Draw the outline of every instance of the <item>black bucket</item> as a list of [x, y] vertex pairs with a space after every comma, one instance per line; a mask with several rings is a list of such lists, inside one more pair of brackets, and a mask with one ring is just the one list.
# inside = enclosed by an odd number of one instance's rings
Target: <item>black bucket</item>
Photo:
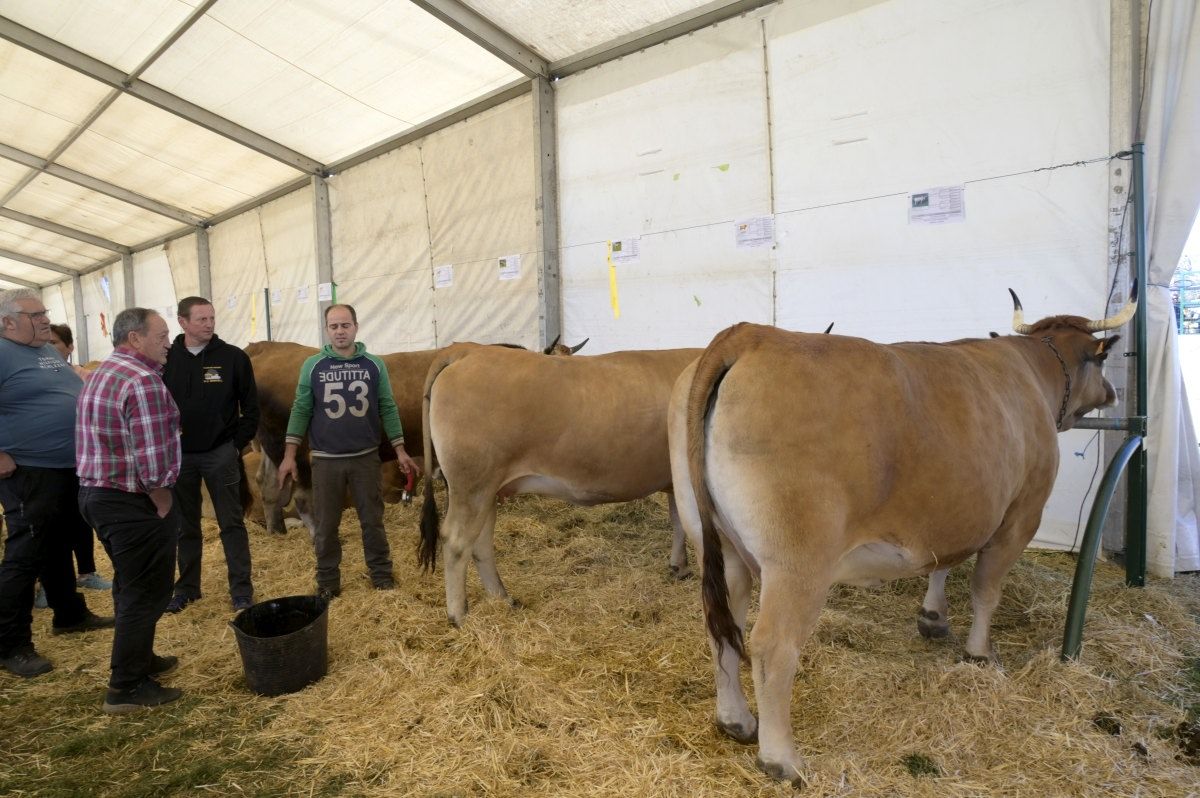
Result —
[[327, 634], [328, 602], [319, 596], [305, 595], [273, 599], [258, 603], [239, 612], [230, 623], [236, 636], [248, 687], [256, 694], [271, 696], [298, 691], [324, 677], [327, 672]]

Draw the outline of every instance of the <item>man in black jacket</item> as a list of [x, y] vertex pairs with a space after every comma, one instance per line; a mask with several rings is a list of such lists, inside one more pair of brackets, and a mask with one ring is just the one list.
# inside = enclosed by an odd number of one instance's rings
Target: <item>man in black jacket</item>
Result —
[[177, 613], [201, 596], [200, 582], [202, 547], [200, 481], [204, 481], [216, 513], [226, 560], [232, 606], [236, 611], [251, 606], [253, 598], [249, 544], [240, 502], [241, 452], [256, 434], [259, 418], [255, 380], [249, 359], [243, 350], [226, 343], [214, 334], [215, 312], [210, 300], [192, 295], [178, 302], [178, 321], [184, 333], [176, 337], [169, 351], [163, 379], [181, 414], [182, 467], [173, 492], [182, 519], [178, 544], [178, 578], [167, 612]]

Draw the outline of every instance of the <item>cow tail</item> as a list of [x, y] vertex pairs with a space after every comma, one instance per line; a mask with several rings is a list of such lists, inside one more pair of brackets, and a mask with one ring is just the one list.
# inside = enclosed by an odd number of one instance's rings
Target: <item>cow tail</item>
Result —
[[435, 569], [439, 534], [439, 516], [434, 493], [434, 475], [436, 466], [436, 453], [433, 446], [430, 421], [430, 407], [433, 384], [440, 373], [457, 359], [456, 353], [453, 349], [444, 351], [436, 356], [428, 371], [422, 396], [423, 450], [426, 475], [424, 480], [420, 529], [421, 533], [418, 548], [418, 563], [423, 571], [431, 572]]
[[706, 448], [705, 431], [707, 416], [715, 402], [719, 385], [736, 359], [736, 349], [727, 342], [740, 325], [725, 330], [717, 335], [699, 359], [688, 395], [686, 425], [688, 468], [701, 525], [702, 541], [702, 598], [707, 628], [720, 653], [728, 644], [745, 660], [746, 655], [742, 632], [735, 622], [729, 607], [729, 600], [721, 542], [714, 523], [715, 508], [705, 477]]

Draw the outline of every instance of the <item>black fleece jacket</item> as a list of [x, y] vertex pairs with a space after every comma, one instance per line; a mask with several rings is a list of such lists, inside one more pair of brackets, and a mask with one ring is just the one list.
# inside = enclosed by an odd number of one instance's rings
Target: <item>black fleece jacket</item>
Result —
[[198, 355], [191, 355], [184, 343], [184, 337], [181, 333], [175, 339], [168, 353], [163, 380], [180, 410], [182, 451], [186, 453], [207, 452], [231, 440], [240, 452], [256, 435], [259, 420], [259, 411], [255, 380], [250, 360], [244, 351], [225, 342], [215, 335]]

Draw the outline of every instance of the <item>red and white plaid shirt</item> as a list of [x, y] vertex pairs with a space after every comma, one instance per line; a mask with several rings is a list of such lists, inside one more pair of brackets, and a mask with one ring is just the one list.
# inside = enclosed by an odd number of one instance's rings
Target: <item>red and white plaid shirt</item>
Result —
[[86, 382], [78, 400], [75, 432], [77, 472], [82, 486], [109, 488], [132, 493], [146, 493], [156, 488], [173, 486], [180, 470], [181, 455], [179, 414], [176, 404], [161, 379], [162, 366], [132, 349], [120, 347], [101, 363]]

